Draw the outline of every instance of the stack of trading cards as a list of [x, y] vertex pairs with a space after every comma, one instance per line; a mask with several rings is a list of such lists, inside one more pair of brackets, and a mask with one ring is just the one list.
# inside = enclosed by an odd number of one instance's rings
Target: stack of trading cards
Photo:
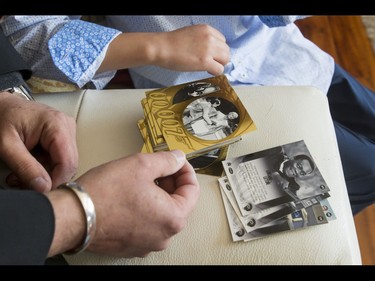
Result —
[[228, 145], [240, 140], [242, 135], [256, 129], [254, 122], [234, 90], [230, 85], [225, 75], [213, 77], [178, 85], [147, 91], [146, 96], [141, 102], [144, 113], [144, 118], [138, 121], [138, 126], [144, 141], [142, 152], [151, 152], [178, 149], [183, 151], [196, 170], [198, 172], [215, 175], [220, 175], [222, 171], [221, 160], [225, 159]]
[[328, 201], [329, 196], [329, 189], [309, 151], [303, 140], [222, 161], [225, 175], [218, 180], [233, 241], [247, 241], [259, 238], [275, 233], [288, 230], [293, 230], [327, 223], [331, 220], [337, 219]]

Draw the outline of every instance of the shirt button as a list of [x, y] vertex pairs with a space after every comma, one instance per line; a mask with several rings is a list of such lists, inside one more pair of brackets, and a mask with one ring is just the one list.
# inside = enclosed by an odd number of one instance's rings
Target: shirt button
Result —
[[245, 78], [246, 76], [247, 78], [247, 74], [245, 73], [241, 73], [241, 77]]

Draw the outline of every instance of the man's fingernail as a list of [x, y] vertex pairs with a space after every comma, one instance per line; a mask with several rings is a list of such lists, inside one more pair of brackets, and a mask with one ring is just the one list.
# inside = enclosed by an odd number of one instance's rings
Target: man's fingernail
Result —
[[37, 178], [32, 179], [29, 184], [31, 189], [41, 192], [44, 192], [49, 190], [50, 188], [49, 184], [44, 178], [40, 177], [35, 177]]
[[178, 150], [173, 150], [171, 151], [172, 153], [175, 157], [178, 163], [185, 162], [186, 158], [184, 153], [182, 151]]

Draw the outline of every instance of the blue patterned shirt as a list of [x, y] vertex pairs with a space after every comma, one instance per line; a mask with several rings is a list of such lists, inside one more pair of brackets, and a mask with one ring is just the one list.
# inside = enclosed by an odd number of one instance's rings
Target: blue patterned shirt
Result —
[[[102, 61], [109, 43], [119, 34], [118, 30], [124, 32], [160, 32], [169, 31], [195, 24], [209, 24], [224, 34], [231, 51], [231, 58], [224, 71], [232, 85], [305, 85], [314, 86], [326, 93], [332, 78], [334, 66], [333, 59], [310, 41], [303, 37], [297, 26], [293, 22], [299, 17], [293, 16], [106, 16], [106, 27], [63, 16], [57, 17], [19, 16], [6, 18], [1, 25], [16, 47], [28, 61], [32, 61], [32, 67], [43, 77], [52, 76], [56, 79], [63, 81], [67, 79], [81, 87], [91, 80], [97, 88], [103, 88], [113, 76], [114, 72], [103, 73], [99, 75], [94, 75]], [[130, 73], [136, 88], [153, 88], [167, 86], [205, 78], [211, 76], [206, 72], [178, 72], [155, 66], [144, 66], [131, 69]], [[28, 49], [30, 41], [39, 42], [42, 49], [48, 48], [48, 58], [45, 53], [36, 55]], [[31, 18], [43, 18], [38, 21]], [[37, 26], [44, 25], [43, 29]]]
[[116, 72], [111, 71], [95, 74], [103, 60], [109, 44], [120, 32], [114, 29], [80, 20], [78, 16], [10, 16], [5, 18], [0, 22], [0, 26], [18, 51], [31, 67], [35, 76], [48, 79], [57, 80], [64, 82], [77, 84], [78, 87], [89, 86], [91, 82], [95, 88], [103, 88], [113, 77]]

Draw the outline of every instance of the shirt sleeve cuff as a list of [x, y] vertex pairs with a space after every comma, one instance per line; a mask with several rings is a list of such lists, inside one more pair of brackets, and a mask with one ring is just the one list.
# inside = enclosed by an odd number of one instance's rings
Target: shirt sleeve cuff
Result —
[[[60, 70], [67, 76], [70, 81], [77, 84], [80, 88], [90, 81], [94, 79], [95, 74], [104, 59], [109, 43], [122, 32], [117, 30], [81, 20], [73, 20], [68, 23], [49, 40], [48, 46], [55, 65]], [[96, 79], [100, 78], [103, 82], [93, 81], [95, 86], [101, 88], [114, 76], [115, 71], [110, 71], [97, 76]]]

